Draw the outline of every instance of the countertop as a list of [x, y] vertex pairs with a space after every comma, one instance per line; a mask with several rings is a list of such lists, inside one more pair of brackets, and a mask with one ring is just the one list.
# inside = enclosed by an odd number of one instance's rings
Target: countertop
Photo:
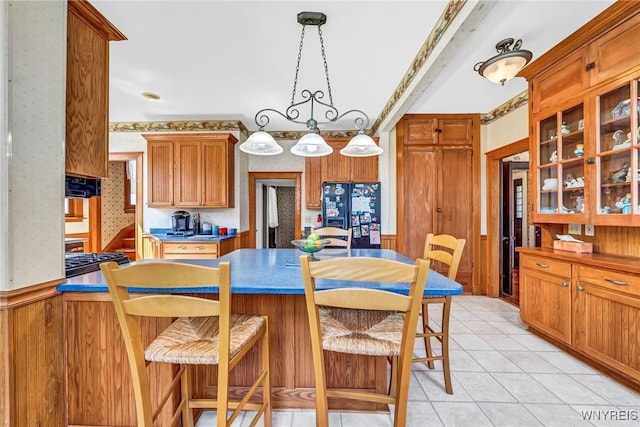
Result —
[[595, 253], [577, 253], [546, 248], [517, 247], [516, 251], [523, 254], [536, 255], [570, 262], [574, 262], [599, 267], [613, 269], [617, 271], [640, 274], [640, 258], [636, 257]]
[[[305, 294], [298, 258], [304, 253], [296, 249], [239, 249], [217, 259], [195, 260], [144, 260], [136, 262], [180, 262], [213, 267], [217, 267], [220, 261], [230, 261], [232, 292], [240, 294]], [[67, 279], [66, 283], [60, 285], [56, 288], [62, 292], [107, 292], [107, 286], [101, 272], [97, 271]], [[462, 285], [430, 269], [424, 294], [425, 296], [446, 295], [458, 295], [462, 293]], [[414, 261], [394, 251], [385, 249], [353, 249], [349, 251], [341, 250], [335, 252], [317, 253], [316, 257], [320, 258], [332, 256], [366, 256], [389, 259], [414, 264]], [[392, 291], [407, 294], [409, 285], [401, 283], [358, 282], [358, 286]], [[163, 292], [218, 293], [218, 288], [213, 286], [208, 288], [188, 289], [164, 289]], [[331, 281], [317, 281], [318, 289], [336, 285]], [[139, 289], [131, 288], [132, 292], [159, 292], [155, 289]]]
[[232, 239], [236, 237], [236, 235], [215, 236], [209, 235], [181, 236], [167, 235], [167, 231], [168, 232], [172, 231], [169, 229], [154, 229], [152, 228], [148, 234], [153, 237], [162, 242], [220, 242], [225, 240]]

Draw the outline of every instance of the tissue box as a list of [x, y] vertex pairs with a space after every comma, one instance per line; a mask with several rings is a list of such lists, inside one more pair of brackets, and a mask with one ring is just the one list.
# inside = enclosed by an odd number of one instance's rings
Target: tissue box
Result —
[[573, 242], [558, 240], [554, 240], [553, 245], [554, 250], [560, 250], [573, 252], [580, 253], [593, 253], [593, 244], [588, 242]]

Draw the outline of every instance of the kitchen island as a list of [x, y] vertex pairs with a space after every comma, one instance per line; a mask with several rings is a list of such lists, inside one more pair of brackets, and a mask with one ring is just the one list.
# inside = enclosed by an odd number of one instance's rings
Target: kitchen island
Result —
[[[231, 261], [232, 306], [233, 312], [256, 313], [269, 315], [272, 369], [273, 408], [314, 408], [314, 376], [303, 284], [299, 264], [300, 251], [293, 249], [240, 249], [216, 259], [183, 261], [196, 264], [215, 267], [222, 261]], [[133, 418], [132, 395], [126, 356], [116, 317], [101, 272], [96, 272], [72, 278], [57, 288], [63, 293], [67, 339], [68, 404], [69, 424], [86, 425], [128, 425]], [[387, 386], [387, 359], [334, 353], [329, 353], [327, 359], [327, 378], [330, 386], [384, 391]], [[462, 293], [462, 286], [434, 271], [430, 270], [424, 295], [456, 295]], [[315, 256], [368, 256], [392, 259], [413, 264], [413, 261], [391, 250], [354, 249], [331, 254], [327, 249]], [[259, 356], [258, 351], [236, 368], [231, 379], [235, 392], [243, 391], [248, 384]], [[196, 391], [207, 396], [215, 393], [215, 369], [203, 367], [197, 371]], [[363, 402], [342, 400], [331, 402], [331, 408], [366, 410], [386, 410], [385, 406]], [[147, 323], [143, 334], [148, 342], [169, 324], [169, 319], [159, 319]], [[366, 282], [364, 286], [404, 293], [408, 293], [408, 286]], [[169, 373], [166, 369], [153, 371], [151, 375], [161, 384], [169, 380]], [[217, 287], [212, 287], [204, 291], [214, 299], [217, 294]], [[317, 282], [320, 288], [329, 284]], [[170, 261], [140, 261], [145, 262], [174, 262]]]

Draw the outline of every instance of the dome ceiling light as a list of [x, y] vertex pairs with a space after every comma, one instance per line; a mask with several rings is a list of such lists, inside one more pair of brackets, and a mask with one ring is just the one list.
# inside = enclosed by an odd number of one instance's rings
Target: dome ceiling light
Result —
[[496, 44], [497, 55], [483, 62], [478, 62], [473, 68], [482, 76], [495, 83], [500, 83], [502, 86], [507, 81], [513, 78], [532, 58], [532, 53], [527, 50], [521, 50], [522, 40], [520, 39], [515, 42], [513, 38], [508, 38], [501, 41]]

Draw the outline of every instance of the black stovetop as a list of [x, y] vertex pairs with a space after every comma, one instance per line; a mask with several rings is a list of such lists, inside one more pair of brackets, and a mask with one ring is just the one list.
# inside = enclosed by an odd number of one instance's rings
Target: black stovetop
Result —
[[72, 252], [65, 254], [65, 267], [66, 277], [72, 277], [91, 272], [96, 271], [100, 269], [99, 265], [104, 262], [111, 261], [117, 262], [119, 264], [124, 264], [129, 262], [129, 260], [125, 254], [121, 252], [91, 253], [82, 253]]

